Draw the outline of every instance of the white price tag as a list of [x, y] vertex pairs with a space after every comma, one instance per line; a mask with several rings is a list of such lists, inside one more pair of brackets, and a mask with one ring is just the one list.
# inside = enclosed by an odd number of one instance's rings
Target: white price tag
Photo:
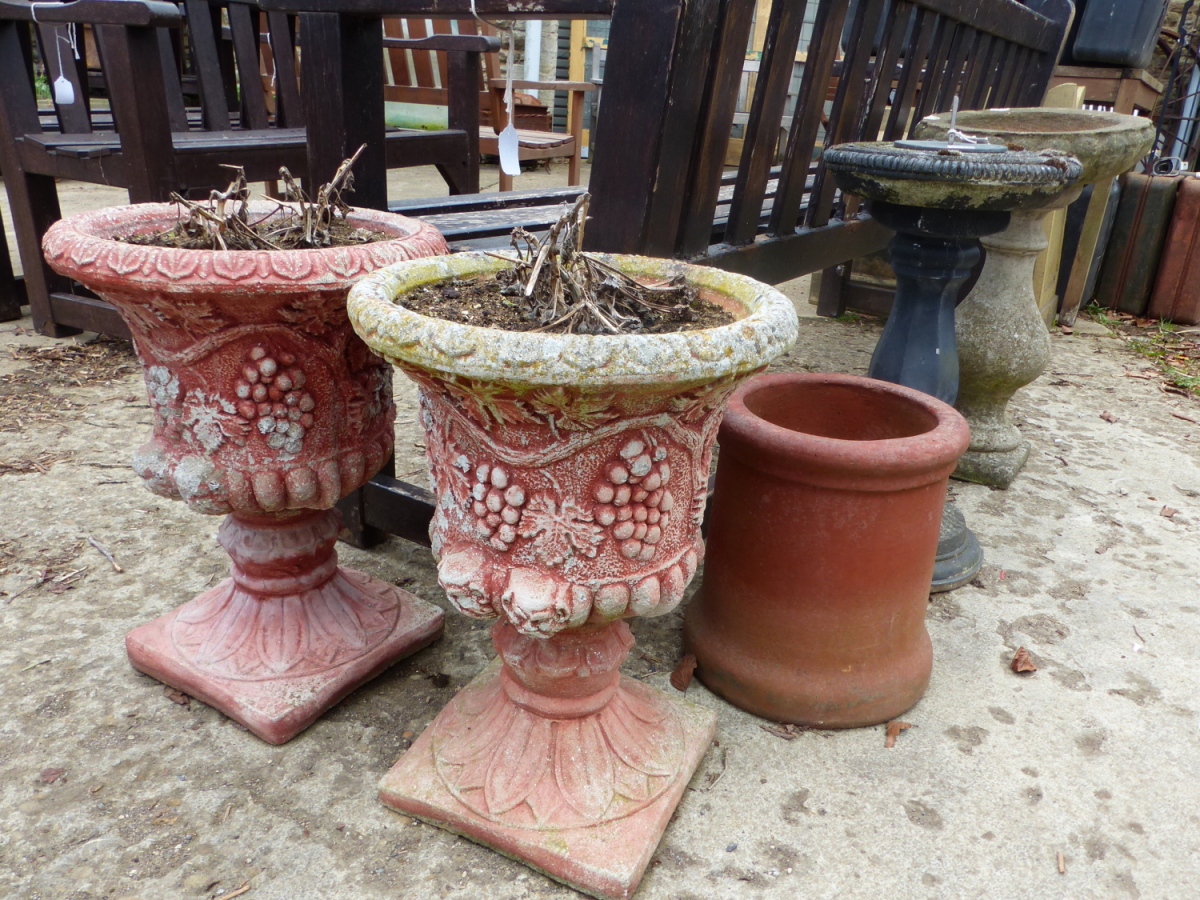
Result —
[[73, 87], [70, 81], [60, 74], [55, 80], [53, 84], [55, 103], [61, 106], [70, 105], [75, 102], [75, 95]]
[[519, 161], [519, 141], [517, 133], [511, 121], [501, 132], [498, 137], [498, 145], [501, 168], [506, 175], [513, 176], [518, 176], [521, 172]]

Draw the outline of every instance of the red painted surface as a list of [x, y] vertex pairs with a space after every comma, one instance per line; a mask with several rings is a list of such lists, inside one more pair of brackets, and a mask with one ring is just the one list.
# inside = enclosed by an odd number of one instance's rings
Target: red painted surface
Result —
[[117, 236], [166, 230], [175, 220], [176, 208], [167, 204], [144, 204], [85, 213], [56, 222], [43, 241], [47, 262], [116, 306], [133, 334], [154, 415], [153, 435], [134, 456], [134, 468], [153, 492], [183, 501], [201, 513], [228, 515], [218, 538], [232, 557], [231, 578], [180, 608], [132, 632], [126, 640], [130, 659], [141, 670], [206, 701], [273, 744], [288, 740], [349, 691], [440, 634], [442, 613], [400, 590], [338, 566], [334, 545], [339, 525], [331, 506], [379, 470], [392, 451], [394, 416], [390, 368], [352, 332], [345, 310], [345, 295], [355, 278], [395, 261], [447, 252], [436, 229], [411, 219], [370, 211], [355, 212], [350, 223], [391, 233], [393, 240], [313, 251], [201, 251], [141, 246], [113, 240]]

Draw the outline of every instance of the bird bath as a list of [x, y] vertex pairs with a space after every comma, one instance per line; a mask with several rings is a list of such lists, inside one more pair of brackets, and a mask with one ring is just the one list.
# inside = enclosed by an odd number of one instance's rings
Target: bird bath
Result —
[[[888, 245], [898, 282], [892, 312], [871, 360], [868, 375], [927, 392], [946, 402], [954, 403], [959, 389], [959, 361], [956, 347], [955, 304], [960, 288], [979, 258], [980, 238], [1005, 230], [1015, 210], [1044, 207], [1080, 175], [1079, 162], [1065, 155], [1024, 152], [972, 153], [946, 147], [939, 151], [906, 149], [887, 143], [856, 143], [829, 148], [823, 158], [842, 190], [866, 198], [872, 217], [898, 232]], [[982, 565], [982, 550], [954, 504], [945, 505], [932, 585], [934, 591], [948, 590], [968, 582]]]
[[[971, 425], [971, 446], [959, 461], [956, 478], [1007, 488], [1026, 462], [1030, 447], [1007, 415], [1007, 404], [1016, 391], [1033, 381], [1045, 370], [1050, 354], [1049, 338], [1033, 290], [1033, 273], [1038, 254], [1048, 246], [1042, 220], [1051, 212], [1072, 203], [1087, 184], [1105, 181], [1129, 170], [1150, 149], [1155, 129], [1148, 119], [1102, 111], [1023, 108], [959, 112], [956, 126], [971, 134], [1026, 151], [1055, 150], [1078, 159], [1083, 171], [1071, 187], [1014, 212], [1006, 230], [980, 238], [987, 255], [980, 277], [969, 296], [959, 304], [955, 315], [961, 380], [956, 405]], [[918, 139], [945, 139], [952, 123], [948, 114], [925, 117], [913, 132]]]

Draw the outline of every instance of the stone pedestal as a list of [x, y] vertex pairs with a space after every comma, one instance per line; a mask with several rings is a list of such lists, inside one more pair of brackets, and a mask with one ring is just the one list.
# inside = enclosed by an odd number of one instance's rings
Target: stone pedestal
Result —
[[[960, 367], [955, 324], [955, 299], [979, 253], [979, 239], [1007, 228], [1013, 210], [1043, 209], [1080, 175], [1080, 163], [1068, 157], [1017, 151], [973, 154], [959, 149], [915, 150], [880, 142], [841, 145], [827, 150], [824, 159], [843, 189], [868, 199], [871, 214], [898, 233], [890, 245], [897, 282], [893, 311], [874, 354], [868, 374], [927, 392], [952, 404], [958, 395]], [[960, 512], [949, 503], [944, 512], [931, 589], [943, 592], [967, 583], [982, 565], [983, 553]]]
[[444, 614], [439, 608], [362, 572], [338, 567], [335, 547], [340, 516], [327, 509], [277, 517], [230, 514], [219, 528], [218, 541], [231, 557], [231, 576], [186, 604], [130, 632], [125, 639], [128, 655], [135, 668], [216, 708], [270, 744], [284, 743], [312, 723], [322, 712], [402, 658], [431, 643], [442, 631]]
[[[898, 231], [888, 245], [897, 286], [891, 314], [873, 354], [868, 376], [917, 389], [952, 404], [960, 390], [961, 349], [958, 345], [955, 306], [960, 289], [980, 257], [980, 239], [1005, 227], [1009, 220], [1009, 212], [931, 210], [872, 201], [871, 213], [882, 223]], [[949, 500], [944, 507], [930, 589], [935, 592], [952, 590], [970, 581], [982, 566], [983, 551], [958, 508]]]
[[[956, 124], [964, 130], [1002, 144], [1018, 145], [1032, 151], [1057, 151], [1078, 161], [1080, 175], [1071, 185], [1015, 212], [1006, 231], [982, 239], [987, 255], [982, 272], [970, 295], [959, 305], [956, 316], [961, 370], [957, 408], [967, 417], [973, 435], [970, 447], [959, 463], [954, 477], [1007, 489], [1025, 463], [1031, 447], [1012, 424], [1006, 408], [1014, 393], [1040, 376], [1050, 360], [1050, 343], [1032, 285], [1036, 256], [1047, 246], [1042, 223], [1047, 214], [1072, 202], [1088, 183], [1102, 182], [1130, 169], [1150, 148], [1155, 130], [1148, 119], [1102, 111], [1027, 108], [960, 112]], [[945, 114], [925, 117], [913, 132], [919, 138], [944, 138], [951, 124]]]
[[545, 640], [526, 636], [504, 621], [491, 629], [499, 658], [457, 694], [380, 783], [380, 800], [387, 806], [462, 835], [522, 861], [579, 890], [598, 897], [622, 900], [632, 895], [685, 788], [715, 735], [716, 714], [620, 675], [618, 668], [634, 641], [624, 621], [566, 631]]
[[1050, 358], [1050, 340], [1033, 292], [1032, 279], [1037, 256], [1047, 245], [1042, 223], [1050, 209], [1013, 212], [1011, 224], [1005, 231], [980, 239], [988, 254], [976, 286], [958, 308], [955, 322], [961, 370], [957, 406], [971, 425], [971, 443], [954, 473], [957, 478], [1007, 488], [1025, 463], [1030, 446], [1011, 422], [1006, 406], [1017, 390], [1036, 379], [1044, 370]]

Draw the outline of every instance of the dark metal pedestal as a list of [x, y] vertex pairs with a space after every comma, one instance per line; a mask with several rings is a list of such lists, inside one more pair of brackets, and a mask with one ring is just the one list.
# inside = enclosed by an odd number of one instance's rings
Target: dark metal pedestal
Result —
[[[1004, 230], [1010, 221], [1008, 212], [927, 209], [873, 201], [869, 210], [877, 220], [898, 232], [888, 245], [898, 285], [888, 322], [873, 354], [868, 373], [871, 377], [912, 387], [953, 405], [957, 395], [959, 370], [953, 313], [960, 289], [980, 257], [979, 237]], [[982, 566], [983, 554], [979, 542], [967, 526], [962, 512], [948, 500], [943, 515], [931, 590], [937, 592], [953, 589], [970, 581]]]

